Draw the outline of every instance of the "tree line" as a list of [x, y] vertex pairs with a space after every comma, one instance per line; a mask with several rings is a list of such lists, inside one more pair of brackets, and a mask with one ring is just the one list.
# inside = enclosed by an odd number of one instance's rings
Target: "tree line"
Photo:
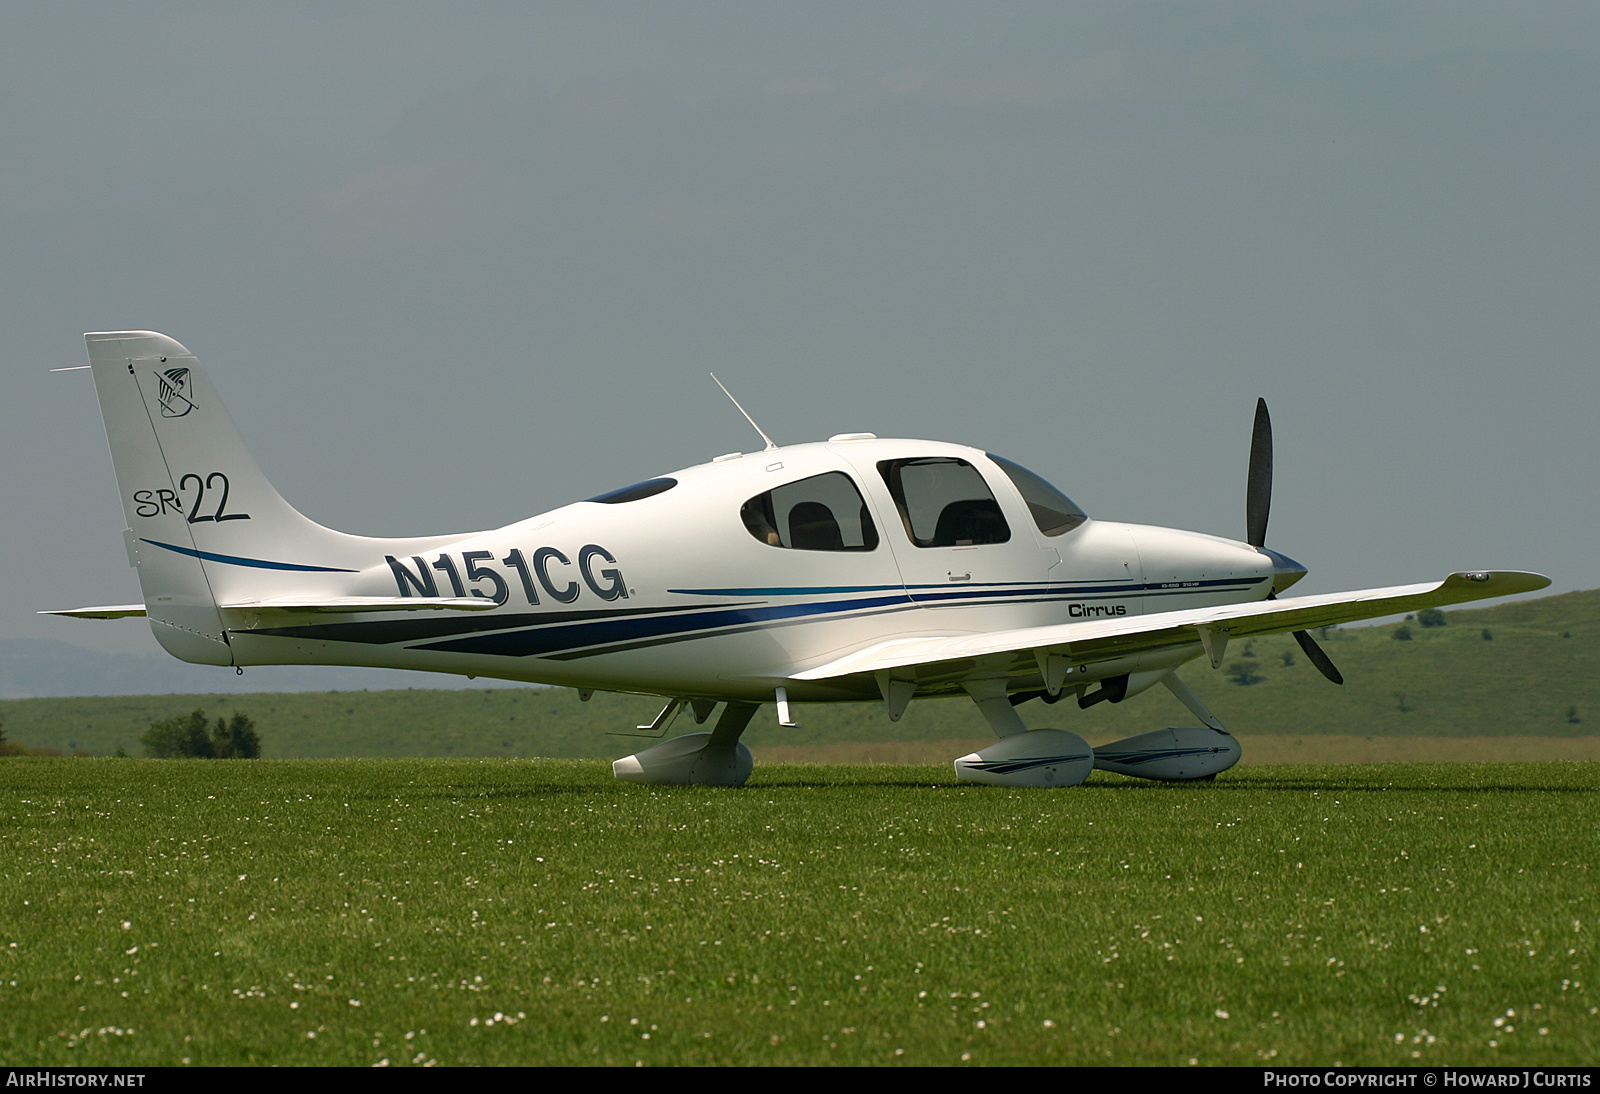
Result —
[[156, 758], [191, 758], [254, 759], [260, 756], [261, 744], [252, 719], [241, 713], [234, 713], [231, 720], [219, 716], [212, 726], [203, 708], [187, 714], [154, 722], [141, 739], [148, 756]]

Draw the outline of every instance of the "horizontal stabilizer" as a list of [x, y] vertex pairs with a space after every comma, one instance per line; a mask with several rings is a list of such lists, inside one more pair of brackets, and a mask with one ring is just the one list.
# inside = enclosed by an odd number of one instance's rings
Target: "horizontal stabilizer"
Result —
[[[434, 597], [284, 597], [261, 601], [238, 602], [221, 605], [224, 609], [245, 611], [299, 613], [364, 613], [368, 612], [441, 610], [464, 611], [488, 611], [498, 606], [494, 600], [477, 597], [448, 598]], [[109, 619], [147, 616], [144, 604], [87, 607], [63, 610], [42, 611], [38, 614], [90, 619]]]
[[39, 611], [38, 614], [90, 619], [110, 619], [146, 616], [146, 607], [142, 604], [85, 607], [62, 610]]
[[257, 611], [299, 613], [356, 613], [388, 611], [452, 610], [457, 611], [488, 611], [498, 606], [494, 600], [480, 597], [352, 597], [282, 597], [259, 601], [236, 602], [219, 605], [226, 610]]

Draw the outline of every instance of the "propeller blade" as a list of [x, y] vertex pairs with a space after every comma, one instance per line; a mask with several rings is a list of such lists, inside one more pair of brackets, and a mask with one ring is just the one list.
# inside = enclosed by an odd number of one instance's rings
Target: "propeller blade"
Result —
[[[1253, 426], [1247, 485], [1247, 542], [1253, 547], [1264, 548], [1270, 510], [1273, 470], [1273, 452], [1270, 416], [1264, 398], [1258, 398]], [[1308, 659], [1326, 679], [1338, 685], [1344, 684], [1343, 676], [1324, 651], [1306, 631], [1295, 631], [1293, 636]], [[1275, 590], [1268, 593], [1267, 599], [1277, 599]]]
[[1258, 399], [1254, 421], [1247, 482], [1247, 542], [1256, 548], [1264, 546], [1271, 502], [1273, 467], [1272, 439], [1270, 418], [1265, 399]]
[[1322, 649], [1306, 631], [1295, 631], [1293, 636], [1311, 663], [1329, 680], [1335, 684], [1341, 685], [1345, 682], [1339, 671]]

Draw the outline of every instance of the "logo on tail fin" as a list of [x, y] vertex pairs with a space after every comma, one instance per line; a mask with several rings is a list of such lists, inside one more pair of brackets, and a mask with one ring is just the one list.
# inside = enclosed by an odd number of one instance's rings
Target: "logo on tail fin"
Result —
[[162, 416], [175, 418], [187, 415], [197, 405], [187, 396], [191, 389], [190, 380], [190, 369], [183, 367], [166, 370], [158, 376], [159, 384], [158, 395], [162, 410]]

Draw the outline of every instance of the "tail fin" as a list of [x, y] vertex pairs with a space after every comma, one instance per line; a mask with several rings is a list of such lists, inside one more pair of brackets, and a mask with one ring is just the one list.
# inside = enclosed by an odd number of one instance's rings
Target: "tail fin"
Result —
[[126, 520], [130, 559], [136, 565], [153, 632], [167, 651], [187, 662], [233, 664], [219, 604], [315, 589], [339, 592], [371, 553], [357, 547], [366, 541], [318, 526], [290, 506], [269, 483], [247, 449], [198, 361], [177, 341], [154, 332], [87, 333], [86, 342]]

